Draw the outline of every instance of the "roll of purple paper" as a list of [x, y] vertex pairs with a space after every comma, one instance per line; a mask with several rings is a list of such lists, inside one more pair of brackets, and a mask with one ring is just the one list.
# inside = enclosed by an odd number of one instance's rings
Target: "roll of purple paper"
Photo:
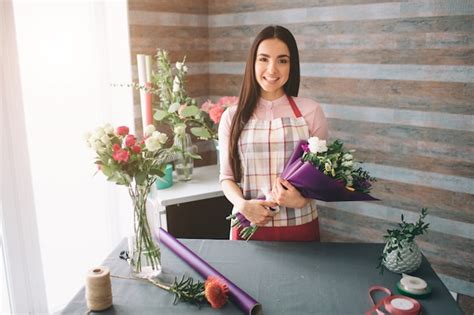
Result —
[[217, 276], [224, 280], [229, 288], [230, 298], [235, 304], [247, 314], [253, 315], [256, 314], [261, 314], [262, 310], [261, 304], [255, 300], [249, 295], [229, 280], [192, 251], [165, 230], [160, 227], [158, 235], [159, 242], [166, 246], [179, 257], [190, 266], [204, 278], [207, 279], [208, 276]]

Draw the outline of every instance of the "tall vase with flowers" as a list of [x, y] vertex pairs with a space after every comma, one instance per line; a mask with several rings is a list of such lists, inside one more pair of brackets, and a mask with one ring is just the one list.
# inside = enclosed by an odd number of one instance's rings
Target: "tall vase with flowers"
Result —
[[140, 140], [134, 135], [129, 133], [129, 127], [123, 126], [114, 129], [109, 123], [91, 132], [86, 133], [86, 140], [89, 147], [96, 152], [95, 163], [98, 167], [98, 172], [102, 172], [110, 181], [127, 187], [133, 204], [134, 214], [134, 235], [129, 238], [129, 261], [132, 268], [132, 274], [137, 277], [146, 278], [158, 275], [161, 271], [160, 256], [160, 249], [153, 239], [146, 211], [146, 200], [152, 186], [156, 179], [164, 175], [164, 169], [167, 160], [173, 153], [173, 149], [162, 147], [167, 140], [167, 135], [156, 131], [152, 125], [147, 126], [144, 139]]
[[[194, 152], [192, 145], [189, 145], [190, 137], [189, 132], [199, 139], [207, 140], [215, 137], [215, 132], [206, 119], [206, 115], [196, 104], [196, 100], [188, 96], [186, 89], [186, 77], [188, 70], [184, 57], [182, 61], [178, 61], [172, 67], [167, 50], [158, 49], [156, 56], [157, 70], [152, 73], [152, 88], [147, 88], [147, 91], [158, 96], [159, 102], [157, 105], [157, 109], [154, 114], [154, 119], [170, 126], [174, 134], [174, 143], [178, 156], [175, 167], [182, 166], [188, 167], [191, 165], [190, 160], [202, 158]], [[189, 176], [181, 176], [178, 172], [178, 179], [183, 180], [189, 180], [192, 173], [192, 168], [191, 172], [187, 172]]]

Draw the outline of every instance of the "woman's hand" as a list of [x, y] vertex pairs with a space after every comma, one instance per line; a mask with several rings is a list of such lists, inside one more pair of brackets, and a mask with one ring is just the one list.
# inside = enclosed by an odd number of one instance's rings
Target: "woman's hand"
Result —
[[290, 208], [302, 208], [311, 201], [309, 199], [303, 197], [297, 189], [286, 180], [279, 177], [277, 177], [274, 183], [272, 191], [272, 195], [275, 202], [282, 206]]
[[269, 222], [276, 213], [268, 208], [271, 207], [276, 207], [278, 203], [271, 201], [258, 200], [252, 199], [254, 200], [243, 200], [236, 206], [237, 210], [245, 216], [247, 220], [254, 224], [258, 226], [263, 226]]

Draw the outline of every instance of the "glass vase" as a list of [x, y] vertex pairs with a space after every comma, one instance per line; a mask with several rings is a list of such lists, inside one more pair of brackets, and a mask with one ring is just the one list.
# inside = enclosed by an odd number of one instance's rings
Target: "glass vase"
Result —
[[194, 166], [194, 160], [190, 153], [193, 153], [193, 147], [191, 137], [188, 133], [174, 135], [174, 146], [178, 148], [179, 150], [178, 156], [175, 162], [175, 169], [178, 181], [188, 181], [192, 179], [193, 170]]
[[129, 252], [129, 262], [133, 276], [139, 278], [152, 278], [158, 276], [161, 271], [160, 248], [153, 238], [152, 231], [147, 217], [146, 206], [147, 197], [150, 191], [152, 183], [148, 183], [144, 185], [131, 185], [129, 188], [129, 192], [133, 202], [134, 210], [134, 234], [128, 238]]

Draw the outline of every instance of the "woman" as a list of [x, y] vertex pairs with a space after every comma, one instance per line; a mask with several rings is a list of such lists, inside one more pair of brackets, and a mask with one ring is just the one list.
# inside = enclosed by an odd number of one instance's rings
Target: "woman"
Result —
[[[315, 201], [304, 197], [287, 181], [278, 177], [298, 142], [313, 136], [326, 140], [328, 135], [326, 119], [318, 103], [308, 99], [298, 98], [300, 78], [299, 57], [296, 42], [290, 31], [280, 26], [269, 26], [262, 30], [254, 40], [248, 56], [238, 105], [227, 109], [223, 114], [219, 127], [219, 137], [221, 152], [229, 152], [228, 156], [222, 154], [220, 160], [220, 180], [223, 191], [228, 200], [234, 205], [234, 212], [240, 212], [251, 222], [259, 226], [257, 232], [252, 236], [252, 240], [293, 241], [310, 241], [319, 240], [319, 226]], [[240, 239], [238, 230], [233, 228], [231, 238], [235, 240]], [[279, 211], [272, 211], [273, 207], [278, 207]]]

